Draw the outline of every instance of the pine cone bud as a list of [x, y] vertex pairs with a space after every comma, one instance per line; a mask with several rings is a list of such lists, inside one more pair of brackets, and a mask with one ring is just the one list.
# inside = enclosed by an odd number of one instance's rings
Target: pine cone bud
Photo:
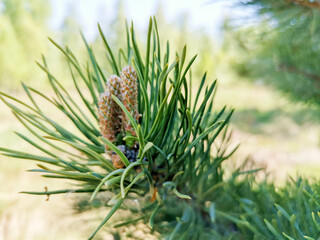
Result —
[[[100, 95], [98, 106], [98, 112], [101, 134], [105, 138], [116, 145], [121, 144], [124, 136], [125, 132], [130, 135], [136, 136], [136, 135], [130, 121], [117, 103], [113, 100], [112, 95], [115, 95], [123, 104], [137, 122], [138, 122], [140, 116], [138, 110], [138, 81], [137, 74], [131, 66], [126, 66], [121, 73], [121, 78], [113, 74], [106, 83], [106, 91]], [[124, 164], [118, 155], [106, 146], [106, 151], [110, 156], [114, 166], [117, 168], [123, 168]], [[119, 145], [118, 147], [129, 159], [129, 161], [136, 161], [136, 151], [131, 149], [131, 151], [127, 149], [125, 145]]]
[[[125, 66], [120, 74], [122, 79], [121, 84], [122, 101], [127, 110], [131, 113], [137, 123], [140, 116], [138, 110], [138, 80], [136, 71], [130, 66]], [[124, 115], [125, 122], [125, 126], [124, 126], [126, 131], [131, 133], [133, 136], [137, 136], [136, 135], [131, 124], [129, 119], [125, 116]]]
[[109, 80], [106, 84], [106, 91], [100, 95], [98, 106], [98, 115], [100, 124], [100, 128], [102, 136], [107, 139], [111, 142], [115, 142], [117, 138], [117, 135], [121, 132], [123, 123], [122, 122], [122, 111], [118, 104], [113, 100], [112, 95], [117, 96], [121, 101], [120, 83], [121, 79], [116, 75], [112, 75]]

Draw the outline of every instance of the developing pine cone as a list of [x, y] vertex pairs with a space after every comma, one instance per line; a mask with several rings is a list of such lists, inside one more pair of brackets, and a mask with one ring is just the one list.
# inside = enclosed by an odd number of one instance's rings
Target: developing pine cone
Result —
[[[98, 106], [99, 112], [98, 112], [100, 128], [102, 136], [114, 144], [119, 144], [118, 140], [122, 141], [123, 136], [120, 135], [127, 132], [136, 137], [136, 135], [129, 119], [117, 103], [113, 100], [112, 95], [115, 95], [123, 104], [137, 122], [140, 116], [138, 110], [138, 81], [137, 74], [131, 66], [125, 66], [121, 73], [121, 78], [113, 74], [106, 83], [106, 91], [102, 93], [99, 99]], [[124, 154], [130, 162], [136, 161], [137, 149], [131, 148], [124, 145], [119, 145], [118, 147]], [[116, 168], [123, 168], [124, 164], [118, 155], [107, 147], [106, 146], [106, 151], [111, 157], [113, 164]]]
[[[136, 71], [131, 66], [127, 66], [125, 67], [124, 67], [121, 73], [120, 73], [122, 81], [121, 82], [121, 87], [122, 101], [127, 110], [131, 113], [137, 123], [140, 116], [138, 110], [138, 80]], [[135, 136], [135, 133], [129, 119], [127, 118], [125, 114], [124, 113], [125, 123], [125, 130]]]
[[103, 137], [107, 139], [113, 143], [117, 140], [117, 135], [121, 132], [123, 124], [121, 116], [122, 114], [122, 110], [114, 100], [113, 101], [112, 95], [117, 96], [121, 101], [121, 97], [120, 84], [121, 80], [117, 75], [112, 75], [109, 80], [106, 84], [106, 92], [102, 93], [99, 99], [98, 106], [99, 111], [98, 113], [101, 133]]

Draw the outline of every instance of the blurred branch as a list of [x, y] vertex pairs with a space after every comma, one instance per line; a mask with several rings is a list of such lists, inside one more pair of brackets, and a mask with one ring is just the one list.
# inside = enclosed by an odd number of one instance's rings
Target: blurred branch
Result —
[[290, 66], [285, 63], [281, 63], [279, 66], [279, 70], [286, 71], [291, 73], [295, 73], [305, 77], [311, 79], [320, 83], [320, 76], [312, 73], [310, 73], [301, 69], [299, 69], [293, 66]]
[[287, 0], [288, 2], [297, 4], [305, 7], [312, 8], [320, 8], [320, 2], [318, 1], [302, 0]]

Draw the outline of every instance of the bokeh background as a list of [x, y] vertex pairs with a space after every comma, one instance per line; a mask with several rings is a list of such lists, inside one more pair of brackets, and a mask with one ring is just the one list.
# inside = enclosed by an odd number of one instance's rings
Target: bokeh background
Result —
[[[230, 167], [239, 165], [246, 160], [255, 166], [265, 168], [271, 179], [280, 185], [286, 177], [300, 175], [318, 179], [320, 175], [320, 111], [318, 67], [319, 47], [315, 43], [320, 39], [316, 21], [320, 10], [313, 9], [313, 19], [310, 23], [305, 20], [303, 11], [309, 14], [307, 7], [295, 5], [291, 14], [268, 10], [278, 6], [271, 6], [275, 1], [269, 1], [269, 5], [240, 3], [236, 1], [201, 1], [187, 0], [165, 1], [135, 0], [0, 0], [0, 91], [9, 93], [19, 98], [26, 99], [21, 86], [21, 81], [51, 94], [44, 74], [35, 62], [40, 61], [42, 53], [47, 57], [52, 71], [72, 92], [72, 84], [64, 58], [48, 39], [49, 36], [62, 46], [69, 46], [84, 64], [88, 57], [80, 33], [80, 29], [99, 57], [104, 57], [96, 23], [100, 23], [112, 46], [117, 48], [125, 43], [125, 21], [133, 21], [139, 36], [141, 47], [144, 43], [149, 17], [156, 16], [163, 43], [170, 39], [171, 45], [179, 51], [187, 44], [189, 56], [198, 53], [197, 61], [193, 70], [194, 80], [200, 80], [203, 73], [208, 70], [209, 79], [218, 79], [219, 85], [215, 102], [217, 109], [225, 104], [236, 109], [231, 125], [233, 132], [233, 144], [241, 143], [240, 148], [233, 157]], [[72, 194], [53, 196], [47, 201], [45, 197], [30, 196], [17, 193], [24, 190], [43, 190], [45, 186], [53, 190], [66, 184], [42, 179], [38, 174], [25, 171], [35, 167], [35, 163], [0, 156], [0, 239], [40, 239], [84, 239], [96, 228], [105, 213], [102, 209], [83, 212], [74, 205], [75, 200]], [[15, 135], [14, 131], [27, 133], [1, 101], [0, 103], [0, 146], [27, 151], [33, 149]], [[153, 239], [151, 233], [143, 225], [126, 229], [128, 239]], [[114, 239], [111, 235], [113, 230], [108, 228], [96, 239]]]

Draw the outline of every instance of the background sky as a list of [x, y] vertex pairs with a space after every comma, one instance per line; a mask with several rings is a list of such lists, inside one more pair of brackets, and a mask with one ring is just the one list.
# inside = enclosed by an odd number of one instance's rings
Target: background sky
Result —
[[[231, 1], [189, 0], [124, 0], [126, 15], [129, 20], [133, 20], [136, 26], [141, 29], [145, 29], [148, 23], [149, 17], [155, 14], [160, 1], [163, 7], [166, 19], [171, 23], [175, 23], [182, 15], [187, 14], [191, 29], [205, 29], [209, 35], [218, 37], [220, 27], [225, 17], [229, 15], [240, 14], [240, 12], [231, 7]], [[93, 39], [97, 31], [97, 22], [112, 21], [115, 17], [115, 11], [118, 0], [51, 0], [52, 6], [52, 15], [50, 24], [54, 29], [58, 29], [61, 25], [64, 18], [73, 11], [76, 13], [78, 20], [81, 25], [82, 30], [88, 39]]]

